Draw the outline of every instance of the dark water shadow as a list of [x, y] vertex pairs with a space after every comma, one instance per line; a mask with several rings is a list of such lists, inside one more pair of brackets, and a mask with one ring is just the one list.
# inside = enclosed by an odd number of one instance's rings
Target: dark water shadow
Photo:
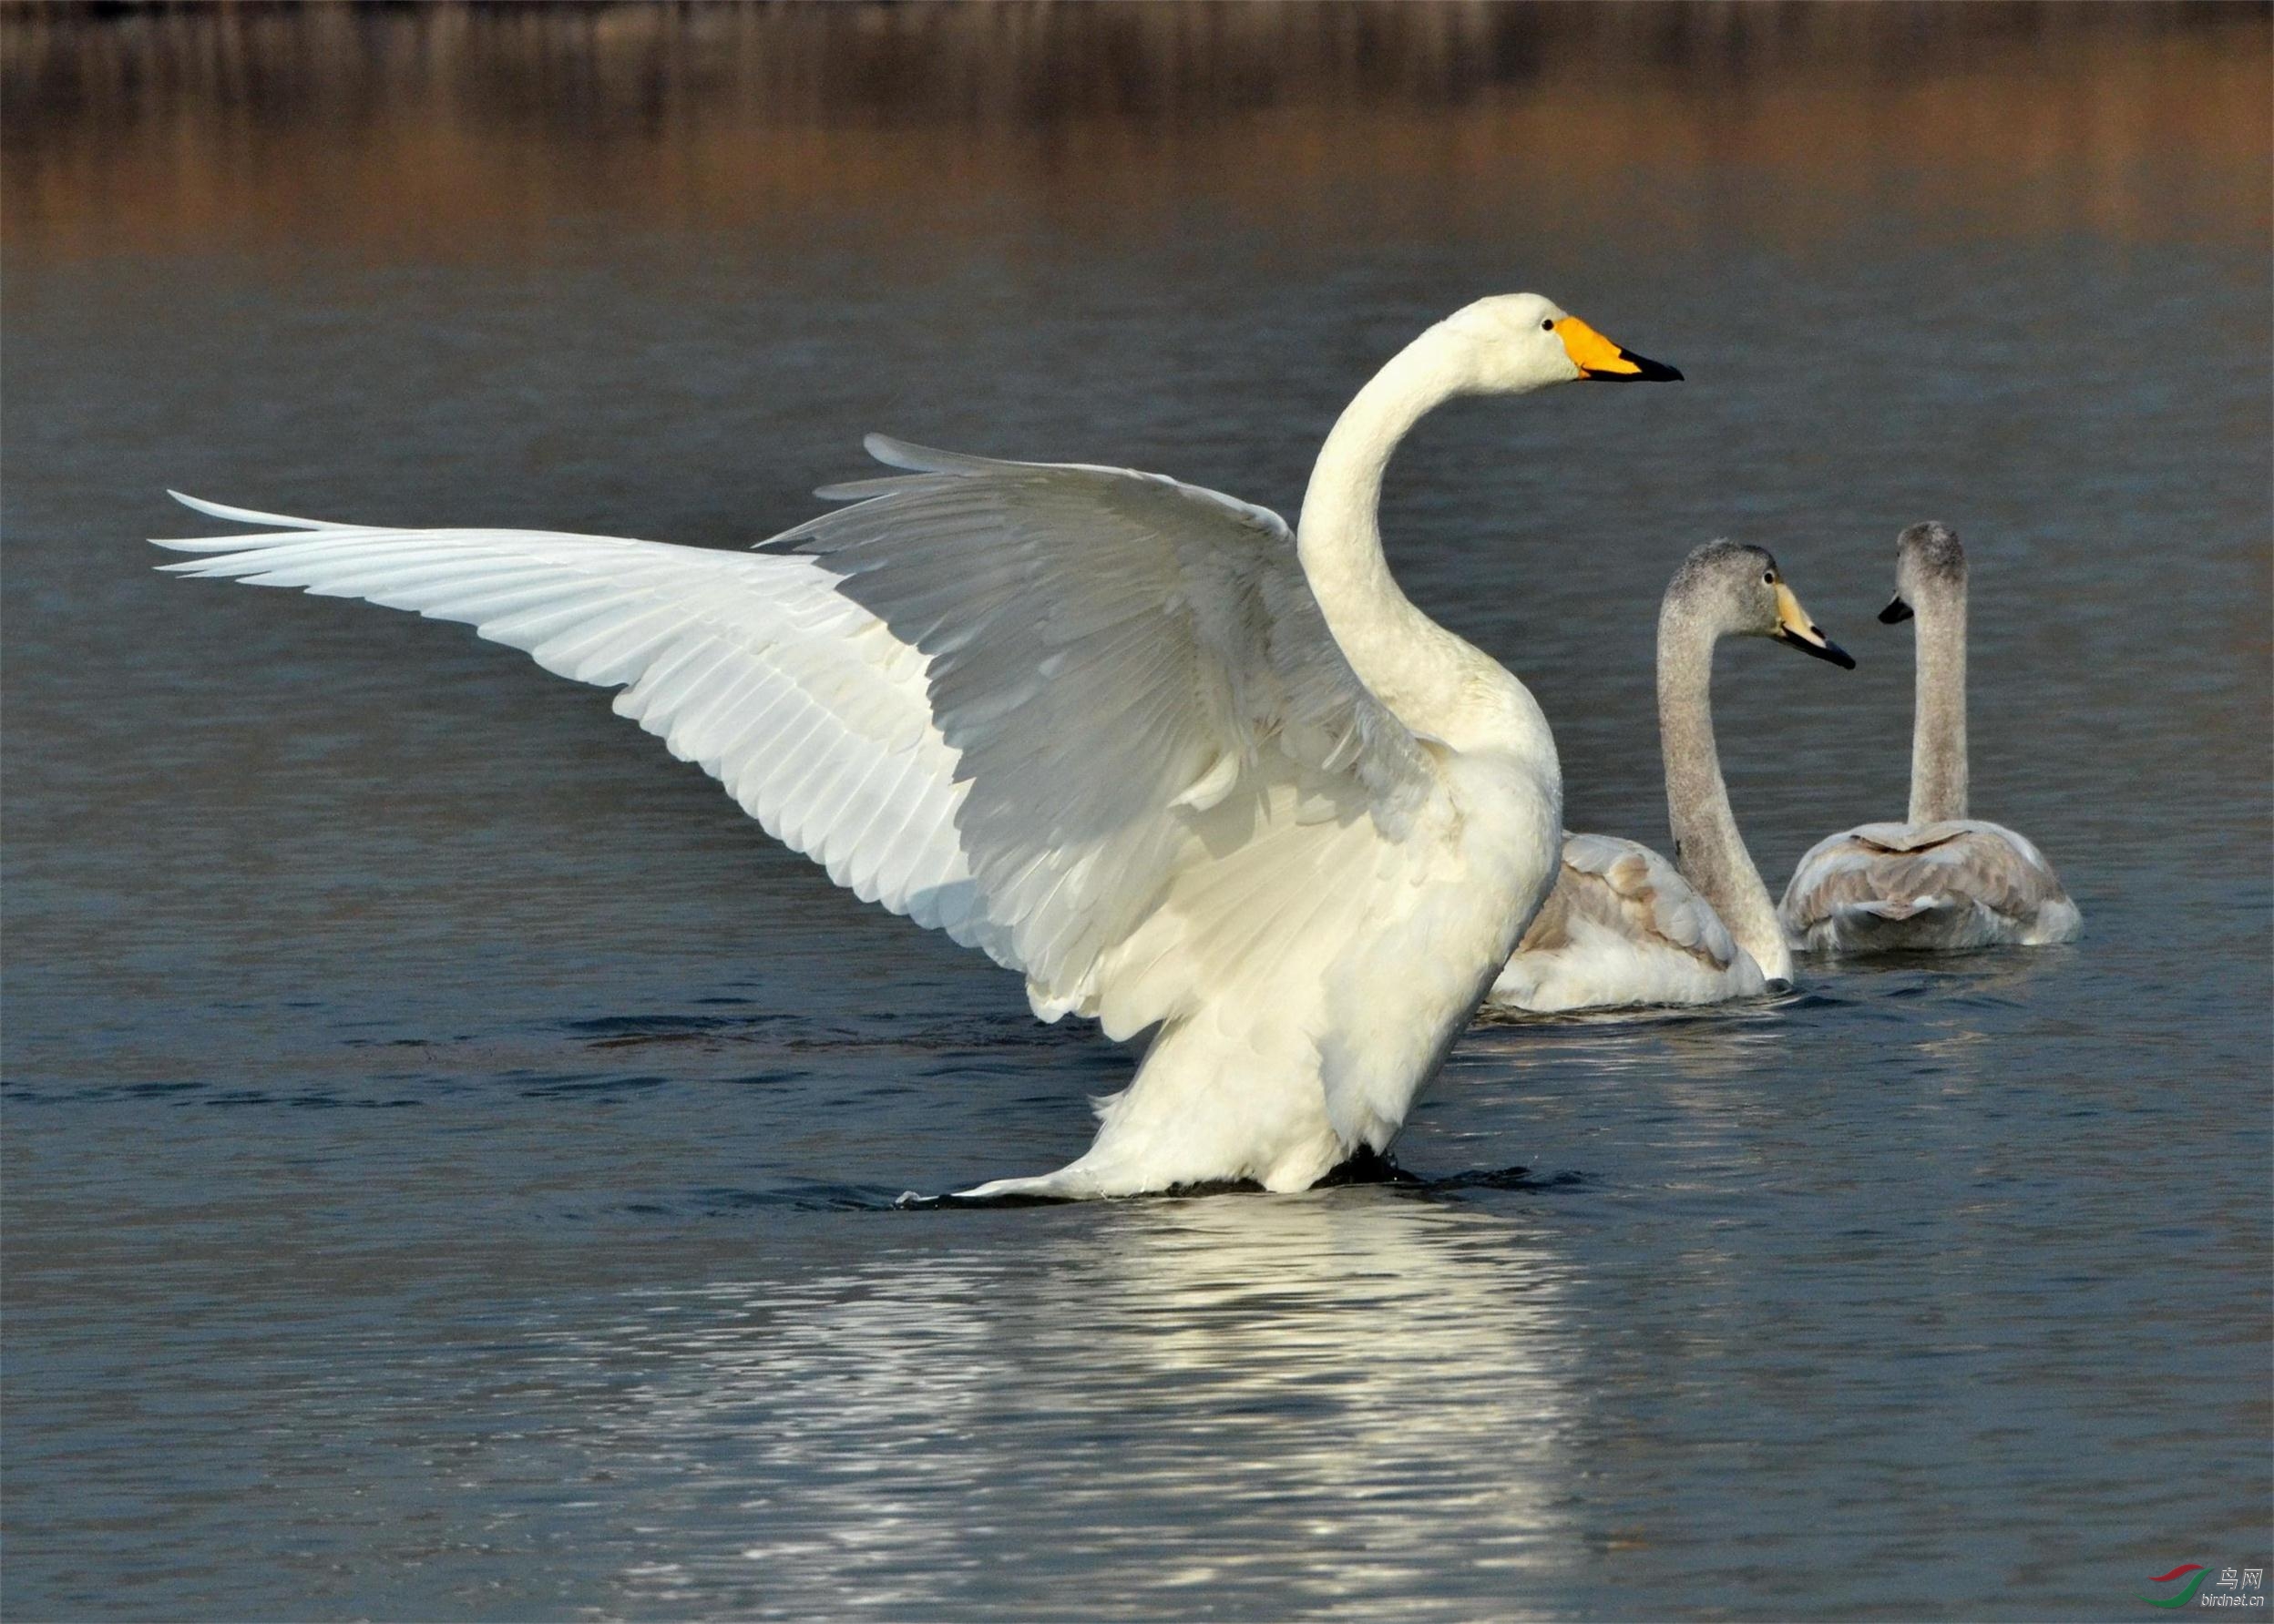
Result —
[[1772, 1019], [1809, 1006], [1812, 988], [1788, 986], [1753, 997], [1707, 1005], [1662, 1005], [1587, 1009], [1546, 1013], [1480, 1011], [1471, 1028], [1499, 1032], [1586, 1032], [1604, 1029], [1652, 1028]]
[[793, 1182], [762, 1190], [731, 1186], [708, 1186], [666, 1197], [612, 1202], [587, 1213], [572, 1213], [568, 1216], [688, 1219], [710, 1219], [751, 1212], [882, 1212], [893, 1210], [900, 1203], [894, 1192], [883, 1188], [820, 1180]]

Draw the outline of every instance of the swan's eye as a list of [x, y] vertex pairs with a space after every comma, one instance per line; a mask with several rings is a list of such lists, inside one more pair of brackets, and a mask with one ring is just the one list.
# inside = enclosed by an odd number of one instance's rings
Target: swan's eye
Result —
[[1543, 318], [1541, 324], [1542, 330], [1545, 332], [1552, 332], [1554, 328], [1554, 321], [1551, 318]]

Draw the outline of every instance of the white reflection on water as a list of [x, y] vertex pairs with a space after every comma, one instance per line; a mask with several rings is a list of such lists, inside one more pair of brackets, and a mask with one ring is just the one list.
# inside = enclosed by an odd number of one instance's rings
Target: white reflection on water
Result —
[[[659, 1605], [692, 1579], [739, 1610], [812, 1613], [1073, 1602], [1050, 1576], [1080, 1574], [1080, 1599], [1166, 1614], [1249, 1600], [1262, 1611], [1362, 1600], [1367, 1611], [1435, 1609], [1567, 1548], [1572, 1358], [1562, 1259], [1523, 1220], [1408, 1194], [1360, 1189], [1273, 1201], [1235, 1198], [1140, 1203], [1065, 1216], [1022, 1258], [993, 1234], [893, 1250], [858, 1268], [784, 1283], [732, 1282], [634, 1296], [611, 1325], [571, 1334], [556, 1373], [581, 1386], [599, 1370], [641, 1374], [595, 1422], [606, 1466], [646, 1481], [627, 1499], [686, 1496], [739, 1533], [671, 1541], [708, 1573], [644, 1553], [620, 1572], [620, 1598], [630, 1609]], [[927, 1221], [1038, 1225], [1032, 1212]], [[742, 1572], [714, 1570], [737, 1552]]]

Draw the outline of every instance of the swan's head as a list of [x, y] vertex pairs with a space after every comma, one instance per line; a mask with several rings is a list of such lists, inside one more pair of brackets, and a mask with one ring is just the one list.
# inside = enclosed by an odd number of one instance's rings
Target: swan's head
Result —
[[1882, 623], [1893, 624], [1910, 619], [1921, 600], [1964, 589], [1967, 562], [1957, 534], [1939, 522], [1925, 522], [1908, 526], [1899, 536], [1896, 595], [1878, 617]]
[[1460, 310], [1439, 325], [1458, 347], [1470, 388], [1478, 393], [1521, 393], [1553, 383], [1584, 380], [1613, 382], [1681, 381], [1683, 374], [1675, 368], [1630, 352], [1541, 295], [1522, 293], [1482, 299]]
[[1695, 621], [1713, 636], [1758, 636], [1777, 640], [1846, 669], [1854, 669], [1856, 661], [1824, 635], [1805, 611], [1772, 556], [1761, 547], [1719, 539], [1694, 549], [1678, 569], [1665, 594], [1661, 620]]

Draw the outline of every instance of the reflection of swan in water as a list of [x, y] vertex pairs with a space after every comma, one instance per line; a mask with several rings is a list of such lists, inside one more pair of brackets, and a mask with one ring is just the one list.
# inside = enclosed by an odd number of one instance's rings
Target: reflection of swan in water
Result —
[[1645, 1084], [1756, 1078], [1790, 1055], [1790, 1009], [1818, 994], [1790, 996], [1741, 1006], [1680, 1007], [1582, 1012], [1524, 1026], [1480, 1025], [1470, 1032], [1448, 1079], [1467, 1092], [1491, 1088], [1496, 1078], [1520, 1079], [1543, 1071], [1574, 1067], [1602, 1084], [1631, 1078]]
[[[1768, 1169], [1800, 1125], [1848, 1108], [1838, 1101], [1863, 1088], [1886, 1099], [1929, 1160], [1928, 1146], [1948, 1150], [1934, 1176], [1973, 1166], [1984, 1125], [1962, 1101], [1995, 1083], [1985, 1067], [2030, 1019], [2030, 982], [2062, 972], [2061, 951], [2014, 948], [1962, 955], [1916, 954], [1856, 959], [1840, 975], [1770, 1003], [1701, 1010], [1603, 1012], [1520, 1026], [1485, 1025], [1471, 1030], [1447, 1069], [1447, 1091], [1472, 1121], [1524, 1120], [1539, 1172], [1576, 1166], [1591, 1176], [1648, 1183], [1657, 1175], [1636, 1147], [1673, 1151], [1689, 1168], [1761, 1159], [1764, 1177], [1793, 1178], [1791, 1169]], [[1794, 1056], [1789, 1037], [1796, 1016], [1820, 1031], [1805, 1058]], [[1606, 1141], [1625, 1146], [1615, 1159], [1583, 1147]], [[1428, 1163], [1426, 1130], [1415, 1142], [1414, 1160]]]
[[1073, 1217], [1020, 1212], [1017, 1248], [1001, 1243], [996, 1215], [911, 1220], [892, 1228], [896, 1244], [850, 1271], [635, 1296], [609, 1326], [572, 1337], [546, 1361], [553, 1369], [647, 1373], [594, 1415], [588, 1443], [624, 1498], [671, 1522], [675, 1564], [630, 1565], [609, 1604], [635, 1611], [693, 1592], [708, 1611], [925, 1616], [1079, 1589], [1086, 1610], [1296, 1612], [1337, 1603], [1367, 1609], [1418, 1592], [1492, 1607], [1516, 1569], [1567, 1550], [1575, 1359], [1560, 1260], [1521, 1218], [1378, 1190], [1344, 1190], [1273, 1202], [1219, 1200], [1141, 1203]]

